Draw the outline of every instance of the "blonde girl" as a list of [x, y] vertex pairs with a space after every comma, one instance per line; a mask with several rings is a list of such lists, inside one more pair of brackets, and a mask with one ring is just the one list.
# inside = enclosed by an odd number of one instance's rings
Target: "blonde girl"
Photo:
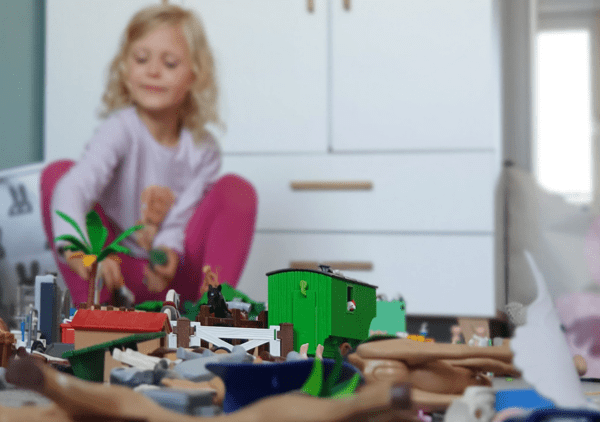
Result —
[[[256, 217], [256, 194], [250, 183], [235, 175], [219, 176], [221, 154], [217, 143], [206, 127], [210, 124], [223, 126], [217, 114], [217, 87], [212, 54], [200, 20], [190, 11], [174, 5], [159, 5], [145, 8], [134, 15], [125, 30], [119, 50], [111, 63], [101, 116], [105, 119], [93, 135], [78, 163], [66, 160], [50, 163], [42, 173], [41, 186], [44, 227], [59, 267], [75, 304], [86, 301], [90, 269], [79, 259], [69, 259], [72, 253], [63, 249], [65, 245], [52, 240], [60, 234], [75, 234], [73, 228], [55, 214], [59, 210], [73, 217], [81, 227], [85, 227], [85, 216], [93, 207], [109, 229], [109, 242], [126, 228], [140, 222], [145, 228], [123, 243], [133, 251], [133, 256], [121, 255], [104, 260], [100, 270], [105, 287], [100, 297], [101, 302], [109, 302], [111, 293], [125, 284], [134, 293], [137, 303], [147, 300], [163, 300], [167, 288], [173, 288], [186, 300], [197, 300], [200, 291], [203, 265], [220, 268], [219, 279], [235, 287], [243, 270], [252, 241]], [[149, 249], [163, 249], [168, 259], [165, 265], [148, 265]]]

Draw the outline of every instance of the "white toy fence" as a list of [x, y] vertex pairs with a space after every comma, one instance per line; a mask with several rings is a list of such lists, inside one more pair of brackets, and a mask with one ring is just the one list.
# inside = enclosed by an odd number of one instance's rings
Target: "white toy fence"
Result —
[[[246, 339], [247, 341], [240, 344], [247, 352], [268, 342], [271, 356], [281, 356], [281, 341], [278, 337], [278, 334], [281, 329], [279, 325], [263, 329], [257, 328], [243, 328], [212, 326], [202, 326], [200, 322], [190, 321], [190, 329], [195, 330], [194, 334], [189, 336], [189, 347], [200, 346], [202, 340], [212, 344], [217, 347], [222, 347], [232, 351], [233, 345], [221, 339]], [[177, 334], [172, 333], [168, 335], [168, 344], [170, 348], [177, 348]], [[177, 321], [171, 321], [172, 328], [177, 326]]]

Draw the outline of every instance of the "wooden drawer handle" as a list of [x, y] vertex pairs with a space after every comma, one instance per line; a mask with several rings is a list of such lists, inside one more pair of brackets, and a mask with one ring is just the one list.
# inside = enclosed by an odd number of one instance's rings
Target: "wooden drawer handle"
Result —
[[310, 269], [319, 270], [319, 265], [328, 265], [334, 270], [362, 271], [373, 271], [373, 263], [366, 261], [330, 261], [326, 262], [308, 261], [291, 261], [290, 264], [290, 268], [295, 269]]
[[371, 190], [374, 184], [370, 181], [293, 181], [290, 183], [292, 190]]

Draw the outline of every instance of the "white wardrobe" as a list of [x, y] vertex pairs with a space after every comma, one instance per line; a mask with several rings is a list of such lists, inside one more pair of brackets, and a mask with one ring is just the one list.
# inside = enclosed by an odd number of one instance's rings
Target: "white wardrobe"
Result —
[[[257, 189], [259, 201], [257, 231], [245, 271], [238, 287], [257, 300], [267, 301], [266, 271], [321, 262], [331, 262], [347, 275], [377, 286], [390, 299], [402, 294], [409, 314], [492, 316], [496, 311], [495, 243], [495, 193], [501, 161], [501, 98], [500, 27], [496, 0], [171, 0], [199, 12], [215, 56], [221, 95], [220, 113], [228, 128], [225, 134], [216, 129], [224, 152], [223, 173], [234, 172], [248, 179]], [[99, 121], [96, 116], [108, 66], [127, 20], [148, 0], [47, 0], [47, 46], [45, 159], [78, 158]]]

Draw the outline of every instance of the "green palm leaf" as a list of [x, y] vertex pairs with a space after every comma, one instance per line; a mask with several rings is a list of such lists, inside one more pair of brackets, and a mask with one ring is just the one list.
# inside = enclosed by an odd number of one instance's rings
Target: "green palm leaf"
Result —
[[301, 388], [301, 391], [305, 393], [316, 397], [320, 397], [323, 383], [323, 365], [321, 359], [314, 359], [313, 363], [313, 367], [309, 376]]
[[87, 250], [92, 250], [92, 248], [88, 242], [87, 242], [86, 238], [81, 229], [78, 225], [76, 221], [64, 213], [56, 209], [56, 213], [62, 218], [74, 227], [75, 229], [81, 237], [81, 238], [86, 246]]
[[122, 253], [126, 254], [130, 254], [131, 252], [129, 249], [120, 245], [116, 245], [105, 248], [101, 252], [97, 258], [98, 262], [99, 262], [105, 259], [108, 255], [113, 254]]
[[335, 361], [334, 366], [329, 376], [325, 382], [323, 388], [321, 392], [321, 397], [329, 397], [332, 393], [334, 385], [336, 384], [340, 376], [343, 363], [343, 359], [339, 350], [339, 347], [336, 343], [335, 348]]
[[54, 241], [55, 242], [62, 240], [68, 241], [73, 244], [65, 248], [71, 250], [78, 250], [83, 252], [86, 254], [91, 254], [91, 249], [86, 244], [82, 243], [79, 239], [72, 235], [62, 235], [55, 238]]
[[330, 397], [333, 398], [340, 398], [345, 397], [354, 393], [359, 384], [361, 379], [361, 375], [359, 373], [355, 373], [351, 379], [345, 382], [341, 383], [333, 388]]
[[119, 243], [127, 237], [134, 232], [143, 228], [144, 228], [144, 225], [135, 225], [137, 226], [133, 226], [125, 231], [118, 237], [109, 245], [106, 247], [108, 248], [112, 247], [119, 244]]
[[96, 211], [92, 210], [87, 214], [86, 219], [86, 225], [93, 253], [94, 254], [98, 255], [101, 251], [108, 236], [108, 230], [103, 225], [100, 217]]

